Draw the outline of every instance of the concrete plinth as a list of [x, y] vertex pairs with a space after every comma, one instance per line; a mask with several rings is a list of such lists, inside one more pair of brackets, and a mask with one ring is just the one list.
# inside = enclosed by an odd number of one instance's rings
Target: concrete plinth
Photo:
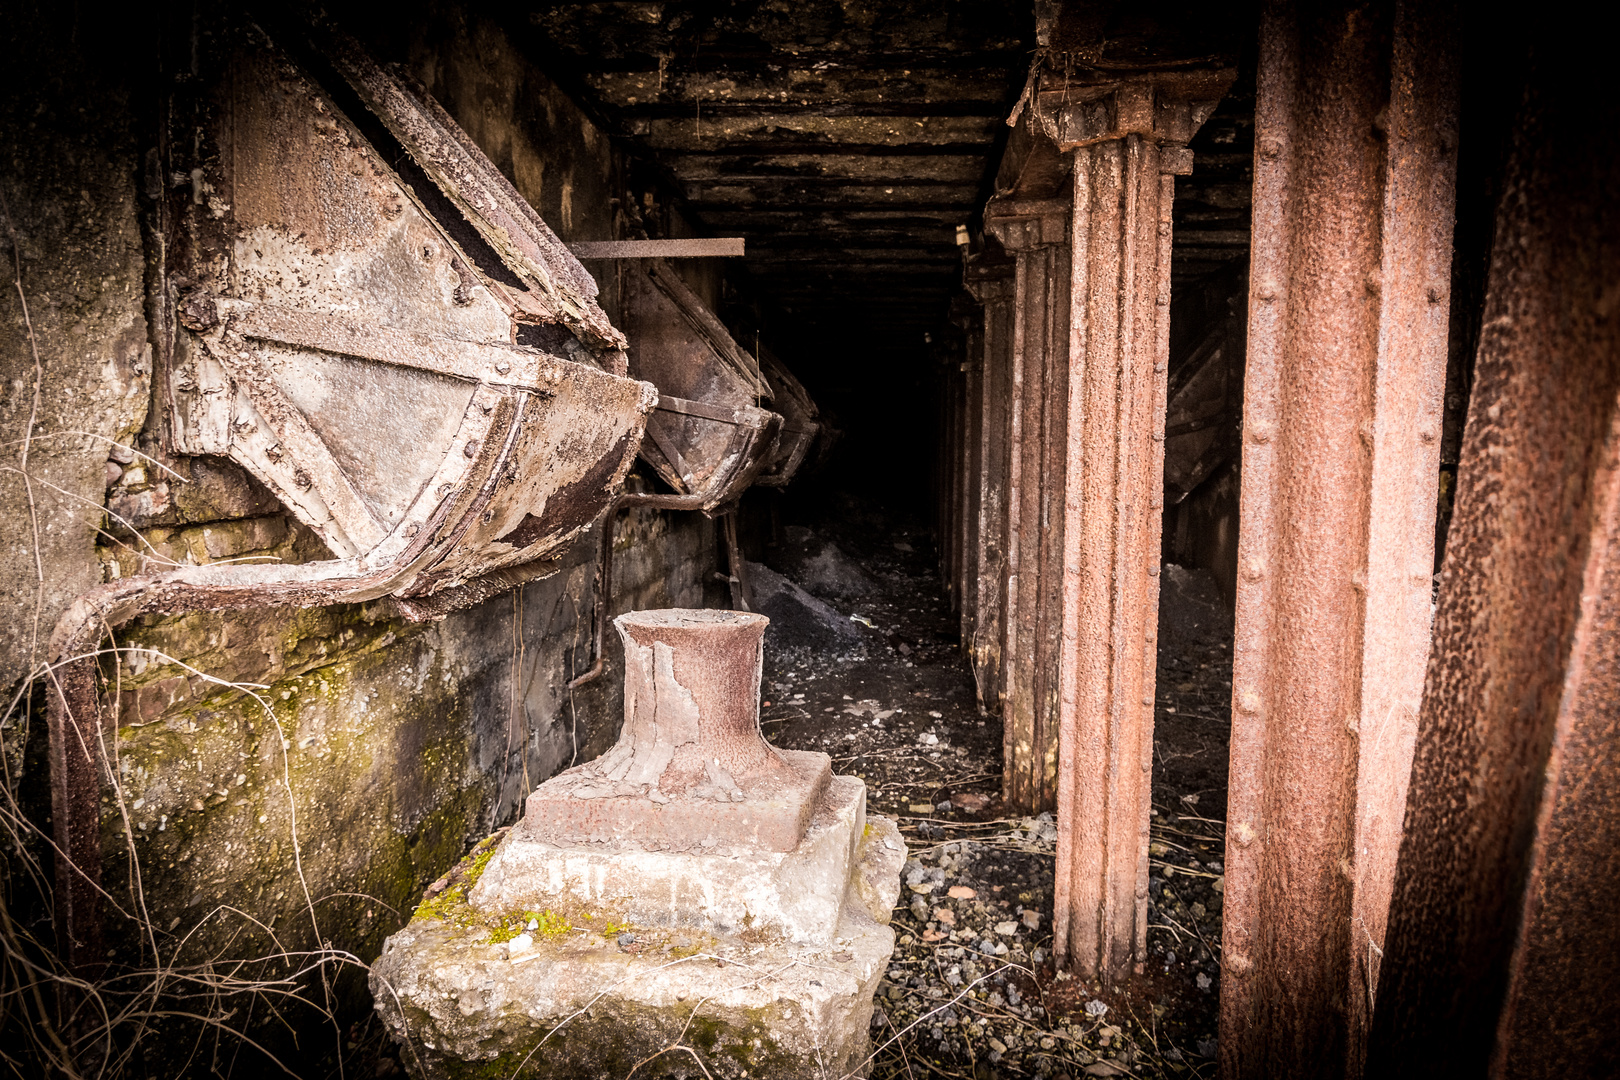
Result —
[[[873, 996], [893, 949], [894, 935], [888, 924], [906, 851], [891, 820], [874, 817], [864, 831], [842, 909], [822, 945], [802, 944], [750, 932], [737, 936], [616, 924], [576, 929], [502, 942], [501, 923], [460, 904], [437, 909], [441, 917], [418, 917], [389, 940], [370, 974], [379, 1013], [394, 1037], [407, 1044], [400, 1058], [417, 1078], [551, 1077], [622, 1077], [637, 1063], [678, 1044], [697, 1054], [712, 1077], [831, 1078], [866, 1075]], [[673, 1050], [644, 1065], [637, 1077], [701, 1077], [705, 1073], [687, 1050]]]
[[632, 844], [554, 843], [530, 839], [518, 826], [500, 844], [468, 898], [473, 908], [489, 914], [546, 907], [585, 908], [633, 926], [725, 935], [750, 933], [782, 938], [800, 944], [826, 944], [837, 924], [866, 824], [864, 783], [849, 776], [831, 780], [802, 839], [792, 851], [780, 852], [743, 845], [719, 845], [693, 853], [648, 850]]
[[602, 758], [548, 780], [533, 793], [519, 825], [479, 846], [452, 874], [434, 885], [409, 925], [389, 940], [370, 977], [379, 1014], [405, 1049], [405, 1067], [420, 1078], [623, 1076], [672, 1076], [820, 1078], [866, 1075], [873, 993], [894, 947], [889, 921], [907, 851], [892, 820], [866, 817], [864, 782], [831, 775], [827, 755], [776, 750], [759, 733], [757, 709], [764, 617], [734, 612], [636, 612], [615, 620], [626, 644], [626, 721], [618, 745]]

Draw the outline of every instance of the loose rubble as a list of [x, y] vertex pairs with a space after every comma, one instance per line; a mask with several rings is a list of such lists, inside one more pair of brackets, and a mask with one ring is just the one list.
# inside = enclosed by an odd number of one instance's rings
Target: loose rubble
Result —
[[[870, 507], [853, 503], [825, 516], [835, 526], [792, 527], [790, 542], [801, 556], [764, 553], [811, 624], [800, 629], [821, 637], [838, 623], [837, 645], [767, 642], [760, 714], [766, 737], [781, 748], [826, 750], [836, 771], [865, 779], [870, 809], [897, 817], [909, 853], [891, 923], [898, 943], [875, 993], [871, 1034], [873, 1078], [974, 1077], [1214, 1077], [1216, 1051], [1230, 671], [1230, 621], [1207, 574], [1169, 567], [1163, 577], [1151, 836], [1148, 962], [1143, 973], [1121, 988], [1088, 984], [1056, 971], [1051, 958], [1052, 889], [1056, 831], [1051, 816], [1009, 816], [1000, 798], [1000, 719], [978, 714], [971, 675], [958, 645], [958, 623], [938, 585], [933, 544], [924, 530], [898, 526]], [[790, 571], [805, 551], [839, 569], [831, 589], [796, 581]]]
[[1056, 827], [1050, 815], [1009, 818], [1000, 799], [1001, 724], [977, 711], [971, 673], [960, 654], [956, 621], [937, 582], [932, 542], [923, 531], [897, 528], [870, 507], [841, 507], [838, 526], [792, 531], [789, 558], [766, 558], [788, 572], [806, 551], [833, 551], [857, 564], [872, 587], [855, 597], [800, 583], [806, 591], [862, 627], [863, 641], [852, 652], [767, 651], [762, 709], [767, 736], [783, 747], [827, 750], [838, 769], [866, 779], [870, 806], [898, 817], [910, 852], [894, 917], [897, 947], [873, 1009], [874, 1077], [1214, 1076], [1230, 671], [1230, 620], [1207, 573], [1174, 567], [1166, 573], [1155, 742], [1154, 807], [1151, 821], [1148, 963], [1143, 974], [1124, 987], [1088, 986], [1055, 970], [1050, 953]]

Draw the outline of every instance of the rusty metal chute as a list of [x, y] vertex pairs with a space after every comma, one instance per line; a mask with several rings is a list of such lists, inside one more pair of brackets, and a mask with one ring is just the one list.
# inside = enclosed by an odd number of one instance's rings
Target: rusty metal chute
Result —
[[725, 512], [756, 479], [773, 450], [783, 421], [781, 415], [759, 406], [775, 396], [754, 357], [740, 346], [705, 304], [664, 260], [650, 259], [627, 263], [624, 322], [630, 339], [628, 371], [658, 387], [659, 402], [649, 419], [641, 457], [678, 494], [701, 496], [702, 509], [715, 516]]
[[388, 597], [407, 618], [431, 618], [554, 570], [559, 556], [617, 497], [657, 396], [652, 385], [625, 377], [624, 339], [597, 304], [595, 283], [515, 189], [425, 92], [378, 66], [357, 44], [317, 18], [270, 39], [258, 25], [224, 26], [200, 73], [168, 103], [160, 176], [174, 178], [154, 215], [161, 241], [152, 308], [159, 313], [157, 382], [171, 451], [229, 457], [258, 477], [336, 556], [304, 566], [207, 566], [113, 582], [78, 599], [52, 635], [56, 688], [50, 711], [53, 801], [58, 847], [58, 918], [64, 952], [77, 967], [101, 963], [99, 795], [103, 769], [94, 659], [100, 634], [142, 614], [353, 602]]
[[786, 366], [765, 348], [760, 347], [760, 369], [773, 393], [773, 407], [784, 418], [775, 446], [755, 481], [755, 485], [767, 487], [785, 487], [790, 483], [804, 463], [811, 447], [822, 430], [819, 410], [807, 391]]

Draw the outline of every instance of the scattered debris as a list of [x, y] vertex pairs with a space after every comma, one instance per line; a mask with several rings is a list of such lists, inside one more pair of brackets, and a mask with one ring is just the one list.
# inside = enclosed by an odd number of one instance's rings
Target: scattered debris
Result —
[[[977, 711], [971, 673], [960, 655], [956, 618], [940, 593], [930, 548], [899, 553], [884, 538], [895, 532], [864, 524], [827, 529], [875, 585], [856, 621], [884, 630], [866, 637], [865, 658], [766, 652], [767, 735], [781, 747], [829, 750], [838, 770], [863, 776], [873, 809], [899, 815], [911, 852], [893, 922], [900, 941], [878, 994], [873, 1030], [873, 1078], [935, 1075], [1213, 1077], [1218, 993], [1227, 725], [1230, 673], [1229, 626], [1197, 606], [1177, 649], [1161, 652], [1158, 679], [1147, 974], [1126, 988], [1106, 990], [1054, 970], [1051, 954], [1052, 879], [1057, 831], [1053, 816], [1008, 817], [1001, 802], [1001, 727]], [[1179, 569], [1165, 591], [1173, 604], [1189, 589], [1202, 601], [1213, 587], [1206, 573]], [[819, 540], [797, 535], [799, 545], [824, 550]]]

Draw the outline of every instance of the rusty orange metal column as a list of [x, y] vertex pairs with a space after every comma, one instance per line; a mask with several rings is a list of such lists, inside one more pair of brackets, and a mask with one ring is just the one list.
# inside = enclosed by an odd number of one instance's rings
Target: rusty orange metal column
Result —
[[1620, 1070], [1620, 908], [1612, 894], [1620, 869], [1620, 316], [1617, 309], [1620, 227], [1613, 201], [1620, 184], [1620, 106], [1606, 84], [1601, 46], [1561, 38], [1535, 50], [1498, 205], [1487, 291], [1461, 459], [1456, 509], [1448, 535], [1417, 747], [1368, 1059], [1368, 1077], [1610, 1077]]
[[986, 207], [985, 226], [1016, 259], [1013, 300], [1007, 502], [1006, 603], [1002, 646], [1005, 668], [1003, 794], [1009, 810], [1030, 813], [1052, 808], [1056, 798], [1057, 724], [1055, 680], [1048, 678], [1056, 667], [1058, 607], [1043, 602], [1060, 575], [1055, 571], [1062, 525], [1061, 502], [1061, 439], [1052, 433], [1066, 399], [1067, 366], [1068, 204], [1054, 200], [997, 200]]
[[1223, 941], [1221, 1060], [1226, 1077], [1359, 1075], [1400, 831], [1430, 630], [1434, 523], [1445, 358], [1456, 143], [1455, 59], [1441, 6], [1423, 3], [1313, 6], [1274, 1], [1263, 12], [1256, 126], [1257, 150], [1244, 434]]
[[964, 421], [960, 450], [960, 490], [957, 497], [962, 510], [954, 524], [954, 541], [960, 552], [956, 584], [960, 601], [959, 614], [960, 638], [965, 650], [971, 646], [975, 624], [982, 550], [978, 543], [982, 430], [984, 419], [982, 382], [983, 362], [983, 315], [964, 293], [953, 306], [952, 320], [962, 332], [964, 344], [961, 368], [964, 385]]
[[1001, 714], [1005, 683], [1002, 656], [1007, 578], [1006, 569], [1010, 400], [1012, 392], [1013, 263], [998, 250], [984, 253], [966, 270], [965, 286], [984, 307], [982, 345], [980, 453], [978, 513], [976, 524], [977, 576], [973, 630], [969, 648], [981, 709], [988, 713]]
[[1089, 976], [1119, 977], [1137, 968], [1145, 935], [1158, 557], [1168, 337], [1170, 212], [1174, 177], [1160, 175], [1161, 149], [1150, 139], [1134, 134], [1074, 151], [1072, 238], [1074, 258], [1068, 355], [1071, 371], [1065, 399], [1061, 701], [1063, 705], [1055, 939], [1056, 955]]
[[1043, 127], [1058, 150], [1068, 152], [1070, 278], [1058, 352], [1067, 368], [1048, 433], [1052, 448], [1047, 484], [1062, 476], [1062, 501], [1049, 528], [1054, 544], [1046, 606], [1058, 635], [1057, 664], [1047, 665], [1058, 711], [1058, 838], [1053, 946], [1058, 959], [1088, 977], [1116, 979], [1140, 970], [1145, 941], [1159, 545], [1161, 515], [1174, 175], [1191, 170], [1187, 143], [1234, 78], [1232, 70], [1215, 68], [1042, 90], [1036, 101]]

